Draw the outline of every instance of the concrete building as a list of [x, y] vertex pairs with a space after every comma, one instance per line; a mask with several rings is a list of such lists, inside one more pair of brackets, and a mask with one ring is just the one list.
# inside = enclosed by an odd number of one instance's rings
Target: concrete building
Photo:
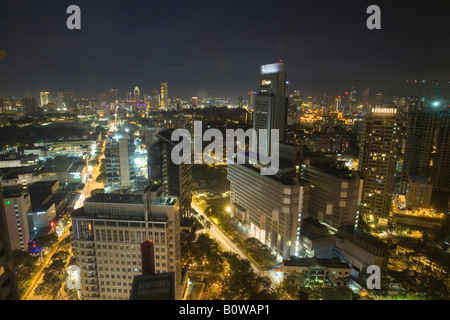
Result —
[[1, 191], [0, 193], [0, 300], [19, 300], [19, 294], [16, 276], [15, 275], [14, 263], [12, 255], [9, 232], [8, 231], [8, 224], [5, 212], [4, 205], [4, 201], [3, 196]]
[[134, 181], [135, 179], [131, 162], [131, 156], [134, 152], [134, 147], [132, 143], [128, 138], [120, 136], [116, 134], [112, 134], [107, 137], [105, 147], [106, 182], [105, 185], [109, 190], [113, 190], [128, 189], [134, 186]]
[[228, 179], [230, 183], [230, 199], [231, 213], [247, 227], [251, 235], [274, 250], [280, 256], [285, 259], [299, 254], [300, 246], [300, 225], [303, 213], [307, 213], [309, 185], [297, 178], [295, 168], [290, 168], [278, 175], [270, 176], [261, 175], [258, 169], [250, 165], [228, 164]]
[[355, 226], [359, 214], [362, 192], [363, 182], [358, 173], [350, 170], [339, 163], [328, 158], [319, 156], [305, 159], [305, 165], [302, 166], [302, 178], [310, 183], [309, 206], [309, 215], [313, 216], [320, 222], [326, 225], [331, 229], [336, 231], [342, 226], [346, 225]]
[[419, 208], [430, 208], [431, 204], [432, 191], [433, 187], [429, 180], [422, 177], [416, 176], [417, 177], [410, 176], [409, 178], [408, 187], [406, 193], [406, 207], [414, 209]]
[[[255, 98], [255, 104], [253, 114], [253, 128], [257, 130], [262, 129], [268, 130], [267, 133], [267, 144], [265, 148], [265, 154], [270, 154], [271, 129], [279, 129], [279, 141], [285, 141], [288, 104], [288, 100], [286, 80], [286, 74], [284, 68], [284, 63], [280, 62], [261, 66], [258, 78], [257, 94]], [[258, 147], [260, 143], [258, 140]]]
[[175, 195], [179, 197], [180, 203], [180, 212], [182, 217], [189, 217], [191, 214], [192, 190], [192, 165], [183, 163], [179, 165], [173, 163], [171, 159], [171, 154], [172, 150], [176, 144], [171, 141], [171, 135], [173, 130], [164, 130], [154, 135], [154, 142], [150, 146], [148, 153], [148, 167], [149, 171], [148, 175], [151, 183], [164, 184], [166, 194]]
[[120, 194], [97, 194], [85, 200], [84, 206], [72, 212], [74, 254], [81, 271], [81, 296], [87, 300], [127, 300], [130, 296], [134, 277], [142, 274], [141, 255], [141, 243], [150, 240], [154, 243], [155, 263], [155, 274], [170, 272], [175, 273], [175, 297], [179, 299], [181, 284], [181, 267], [179, 201], [177, 197], [165, 195], [163, 186], [152, 185], [147, 188], [142, 195]]
[[371, 109], [370, 115], [364, 119], [362, 138], [360, 144], [359, 171], [364, 181], [363, 196], [361, 212], [365, 220], [377, 222], [381, 218], [385, 219], [389, 216], [391, 208], [392, 196], [395, 184], [395, 173], [397, 161], [398, 146], [397, 109], [393, 108], [386, 108], [376, 107]]
[[410, 176], [422, 176], [426, 178], [430, 178], [430, 163], [432, 156], [433, 142], [434, 134], [436, 127], [436, 112], [430, 108], [426, 107], [425, 98], [416, 97], [409, 101], [409, 110], [407, 115], [406, 138], [401, 177], [401, 191], [404, 195], [408, 187]]
[[161, 109], [165, 109], [169, 108], [170, 104], [169, 106], [168, 88], [168, 84], [165, 82], [163, 83], [161, 83], [160, 98], [160, 107]]
[[333, 235], [334, 241], [334, 255], [348, 262], [352, 268], [359, 272], [363, 272], [371, 265], [376, 265], [383, 269], [387, 267], [388, 259], [388, 248], [386, 244], [380, 240], [360, 230], [356, 230], [349, 226], [344, 226], [339, 229], [337, 233]]
[[31, 196], [25, 192], [19, 185], [18, 187], [3, 187], [2, 193], [3, 191], [4, 206], [11, 248], [13, 250], [19, 250], [26, 251], [29, 243], [33, 234], [29, 228], [28, 215], [31, 211]]

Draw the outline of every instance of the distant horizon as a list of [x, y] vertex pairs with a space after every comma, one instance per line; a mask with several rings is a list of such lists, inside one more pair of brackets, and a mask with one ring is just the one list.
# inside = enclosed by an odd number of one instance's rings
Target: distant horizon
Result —
[[[94, 97], [111, 88], [117, 88], [123, 94], [133, 90], [137, 84], [143, 93], [159, 90], [161, 81], [169, 83], [169, 97], [222, 97], [231, 91], [231, 98], [246, 97], [248, 91], [256, 90], [259, 66], [283, 60], [291, 90], [298, 89], [305, 97], [326, 94], [332, 96], [341, 95], [354, 86], [360, 96], [365, 88], [369, 88], [371, 97], [382, 91], [386, 97], [418, 95], [425, 91], [431, 94], [434, 86], [415, 87], [404, 83], [408, 79], [446, 80], [450, 78], [449, 42], [446, 30], [450, 30], [450, 22], [447, 17], [450, 7], [449, 1], [409, 1], [401, 4], [386, 0], [380, 0], [376, 3], [381, 9], [381, 30], [369, 30], [365, 24], [369, 16], [365, 11], [373, 2], [366, 0], [351, 0], [340, 2], [330, 0], [314, 1], [281, 0], [274, 3], [254, 0], [240, 1], [232, 0], [211, 2], [199, 0], [184, 2], [169, 0], [162, 2], [136, 1], [76, 1], [81, 10], [81, 30], [69, 30], [66, 26], [68, 3], [44, 0], [38, 2], [7, 0], [0, 13], [0, 49], [8, 53], [0, 62], [0, 97], [23, 96], [25, 90], [30, 90], [35, 94], [40, 91], [59, 92], [73, 91], [77, 96]], [[450, 85], [441, 86], [441, 93], [448, 95]]]

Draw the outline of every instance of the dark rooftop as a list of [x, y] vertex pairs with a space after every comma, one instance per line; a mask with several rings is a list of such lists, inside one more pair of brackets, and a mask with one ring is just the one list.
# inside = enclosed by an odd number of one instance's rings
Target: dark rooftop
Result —
[[85, 202], [97, 202], [118, 203], [140, 204], [144, 203], [142, 196], [143, 195], [129, 194], [116, 194], [102, 193], [98, 193], [86, 199]]
[[338, 259], [334, 258], [319, 258], [315, 257], [309, 258], [300, 258], [292, 256], [291, 256], [290, 260], [283, 260], [283, 265], [287, 266], [310, 267], [316, 266], [318, 265], [323, 267], [338, 268], [350, 268], [348, 264], [344, 262], [342, 262]]

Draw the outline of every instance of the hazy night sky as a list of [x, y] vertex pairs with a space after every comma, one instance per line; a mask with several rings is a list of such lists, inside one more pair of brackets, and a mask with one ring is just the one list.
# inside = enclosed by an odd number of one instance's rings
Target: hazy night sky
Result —
[[[372, 100], [376, 92], [382, 91], [388, 95], [418, 93], [423, 90], [417, 87], [406, 92], [405, 79], [450, 79], [450, 45], [449, 0], [397, 1], [334, 0], [258, 1], [235, 0], [187, 1], [135, 1], [99, 0], [79, 1], [43, 0], [35, 1], [7, 0], [0, 3], [0, 50], [7, 50], [7, 57], [0, 62], [0, 96], [23, 96], [25, 90], [30, 90], [36, 98], [39, 91], [75, 91], [77, 96], [96, 96], [109, 88], [118, 88], [122, 97], [137, 85], [143, 94], [149, 94], [163, 82], [169, 82], [169, 98], [225, 96], [231, 90], [233, 98], [240, 96], [247, 97], [248, 90], [255, 90], [260, 65], [284, 60], [291, 89], [299, 89], [304, 95], [327, 94], [340, 94], [355, 86], [360, 96], [364, 87], [370, 87]], [[68, 30], [66, 7], [76, 3], [81, 9], [81, 30]], [[381, 7], [381, 30], [367, 30], [367, 6], [375, 4]], [[449, 84], [442, 86], [442, 92], [448, 92]], [[432, 91], [432, 85], [423, 87]]]

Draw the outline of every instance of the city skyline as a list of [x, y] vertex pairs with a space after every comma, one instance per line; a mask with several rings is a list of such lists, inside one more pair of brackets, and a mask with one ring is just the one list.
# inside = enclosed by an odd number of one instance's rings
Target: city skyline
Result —
[[[81, 30], [67, 30], [66, 25], [66, 4], [57, 4], [46, 1], [37, 3], [30, 2], [18, 3], [10, 1], [1, 12], [3, 48], [8, 53], [0, 64], [1, 96], [23, 96], [23, 90], [56, 92], [73, 91], [80, 96], [95, 96], [110, 88], [116, 88], [124, 94], [137, 86], [148, 95], [165, 81], [170, 85], [170, 97], [223, 96], [230, 92], [232, 97], [246, 96], [247, 92], [256, 89], [257, 84], [253, 76], [260, 65], [283, 60], [286, 64], [291, 89], [297, 89], [306, 95], [322, 94], [337, 95], [356, 87], [360, 97], [365, 87], [370, 89], [371, 96], [380, 91], [387, 95], [413, 95], [433, 92], [433, 86], [412, 86], [406, 83], [406, 79], [447, 80], [450, 67], [446, 54], [449, 45], [443, 32], [448, 24], [444, 16], [447, 4], [416, 1], [401, 5], [380, 1], [376, 4], [381, 8], [381, 30], [369, 30], [366, 26], [368, 1], [355, 1], [343, 3], [328, 1], [324, 3], [283, 1], [271, 6], [252, 1], [241, 3], [230, 1], [211, 4], [201, 1], [190, 2], [186, 5], [170, 2], [159, 3], [133, 2], [78, 2], [81, 12]], [[450, 89], [446, 84], [440, 89], [444, 93]]]

